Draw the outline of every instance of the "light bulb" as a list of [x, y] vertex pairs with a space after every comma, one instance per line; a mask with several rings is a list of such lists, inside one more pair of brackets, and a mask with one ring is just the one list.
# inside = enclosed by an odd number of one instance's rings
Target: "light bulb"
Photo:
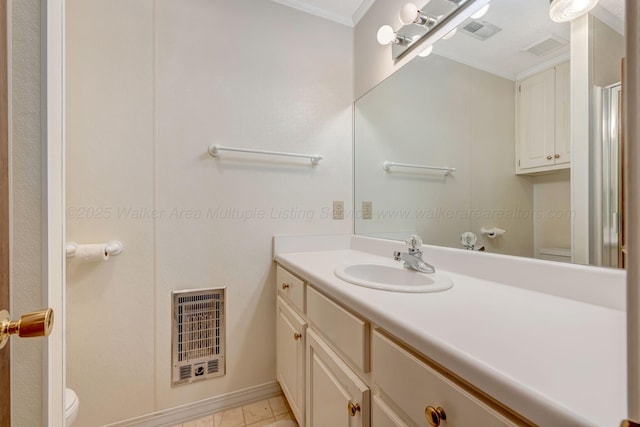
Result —
[[588, 12], [596, 6], [599, 0], [552, 0], [551, 2], [549, 14], [551, 19], [556, 22], [565, 22], [570, 21]]
[[377, 34], [377, 38], [378, 42], [382, 45], [387, 45], [393, 42], [396, 38], [396, 34], [393, 29], [390, 25], [384, 25], [379, 28]]
[[419, 15], [419, 11], [417, 7], [414, 3], [405, 3], [400, 10], [399, 18], [400, 22], [404, 25], [409, 25], [413, 23], [417, 19]]
[[471, 16], [471, 18], [476, 19], [478, 19], [484, 16], [487, 12], [489, 10], [490, 4], [487, 4], [482, 8]]
[[452, 38], [457, 32], [457, 27], [455, 28], [442, 37], [443, 40], [448, 40]]
[[430, 45], [427, 47], [418, 54], [418, 56], [423, 57], [423, 58], [428, 56], [432, 53], [433, 49], [433, 47], [434, 46]]

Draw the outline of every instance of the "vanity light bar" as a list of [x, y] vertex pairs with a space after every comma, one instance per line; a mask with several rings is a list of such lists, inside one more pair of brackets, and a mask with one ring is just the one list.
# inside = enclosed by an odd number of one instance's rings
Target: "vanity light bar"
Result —
[[384, 161], [382, 166], [385, 171], [390, 171], [391, 167], [399, 167], [414, 168], [432, 170], [445, 172], [445, 176], [449, 174], [456, 171], [456, 168], [446, 167], [439, 167], [423, 165], [415, 164], [403, 163]]

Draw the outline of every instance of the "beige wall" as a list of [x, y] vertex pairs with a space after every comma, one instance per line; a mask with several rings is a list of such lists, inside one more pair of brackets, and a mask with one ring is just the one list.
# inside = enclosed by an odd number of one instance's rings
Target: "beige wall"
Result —
[[[100, 425], [274, 381], [275, 377], [275, 298], [271, 240], [274, 234], [330, 234], [351, 232], [351, 220], [332, 221], [328, 214], [333, 200], [344, 200], [346, 210], [351, 209], [351, 153], [353, 74], [352, 29], [270, 2], [256, 0], [240, 2], [193, 0], [70, 0], [67, 5], [67, 172], [68, 240], [82, 243], [121, 239], [126, 251], [106, 263], [86, 266], [68, 262], [67, 351], [68, 385], [77, 390], [81, 403], [78, 427]], [[170, 295], [175, 289], [227, 286], [227, 376], [173, 389], [170, 384]], [[306, 161], [228, 154], [213, 160], [205, 150], [211, 144], [324, 154], [324, 160], [314, 168]], [[224, 210], [260, 217], [224, 218]]]
[[354, 49], [355, 95], [355, 99], [359, 98], [376, 85], [390, 75], [403, 64], [396, 65], [391, 58], [391, 45], [383, 47], [377, 42], [376, 35], [380, 26], [391, 24], [395, 28], [400, 25], [397, 22], [398, 11], [407, 2], [404, 0], [386, 0], [375, 2], [357, 25], [354, 32]]
[[621, 61], [624, 56], [624, 37], [606, 24], [593, 16], [592, 25], [593, 55], [593, 75], [594, 85], [604, 87], [621, 81], [621, 72], [622, 68]]
[[[11, 276], [11, 313], [15, 319], [24, 313], [42, 308], [43, 288], [42, 180], [41, 93], [41, 0], [10, 1], [11, 17], [11, 159], [12, 211]], [[42, 340], [13, 339], [11, 345], [12, 395], [12, 417], [14, 426], [36, 426], [42, 424]]]
[[[356, 207], [360, 210], [362, 201], [373, 201], [374, 220], [356, 220], [356, 233], [376, 235], [392, 232], [418, 232], [426, 243], [460, 248], [460, 234], [471, 230], [479, 236], [479, 244], [491, 252], [527, 256], [533, 256], [532, 178], [514, 175], [515, 141], [515, 97], [514, 82], [436, 55], [426, 58], [416, 58], [358, 101], [355, 110], [356, 162]], [[385, 173], [381, 166], [384, 160], [398, 162], [453, 167], [457, 170], [449, 176], [439, 173], [400, 169]], [[480, 227], [499, 227], [508, 231], [503, 237], [494, 240], [481, 238]]]

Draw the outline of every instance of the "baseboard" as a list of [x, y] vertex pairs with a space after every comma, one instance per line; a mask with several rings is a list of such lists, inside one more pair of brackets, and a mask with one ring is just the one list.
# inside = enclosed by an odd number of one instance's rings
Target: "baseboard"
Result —
[[257, 401], [262, 400], [281, 395], [282, 391], [277, 381], [273, 381], [268, 383], [191, 403], [160, 411], [150, 414], [111, 424], [104, 427], [158, 427], [173, 426], [189, 420], [200, 418], [215, 413]]

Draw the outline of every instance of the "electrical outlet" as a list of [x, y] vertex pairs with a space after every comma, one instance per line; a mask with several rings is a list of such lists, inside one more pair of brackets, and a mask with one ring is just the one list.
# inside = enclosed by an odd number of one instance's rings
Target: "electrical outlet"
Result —
[[372, 210], [372, 202], [370, 201], [363, 201], [362, 204], [362, 219], [365, 220], [371, 220], [373, 215]]
[[343, 220], [344, 218], [344, 202], [342, 201], [333, 201], [333, 219], [336, 220]]

